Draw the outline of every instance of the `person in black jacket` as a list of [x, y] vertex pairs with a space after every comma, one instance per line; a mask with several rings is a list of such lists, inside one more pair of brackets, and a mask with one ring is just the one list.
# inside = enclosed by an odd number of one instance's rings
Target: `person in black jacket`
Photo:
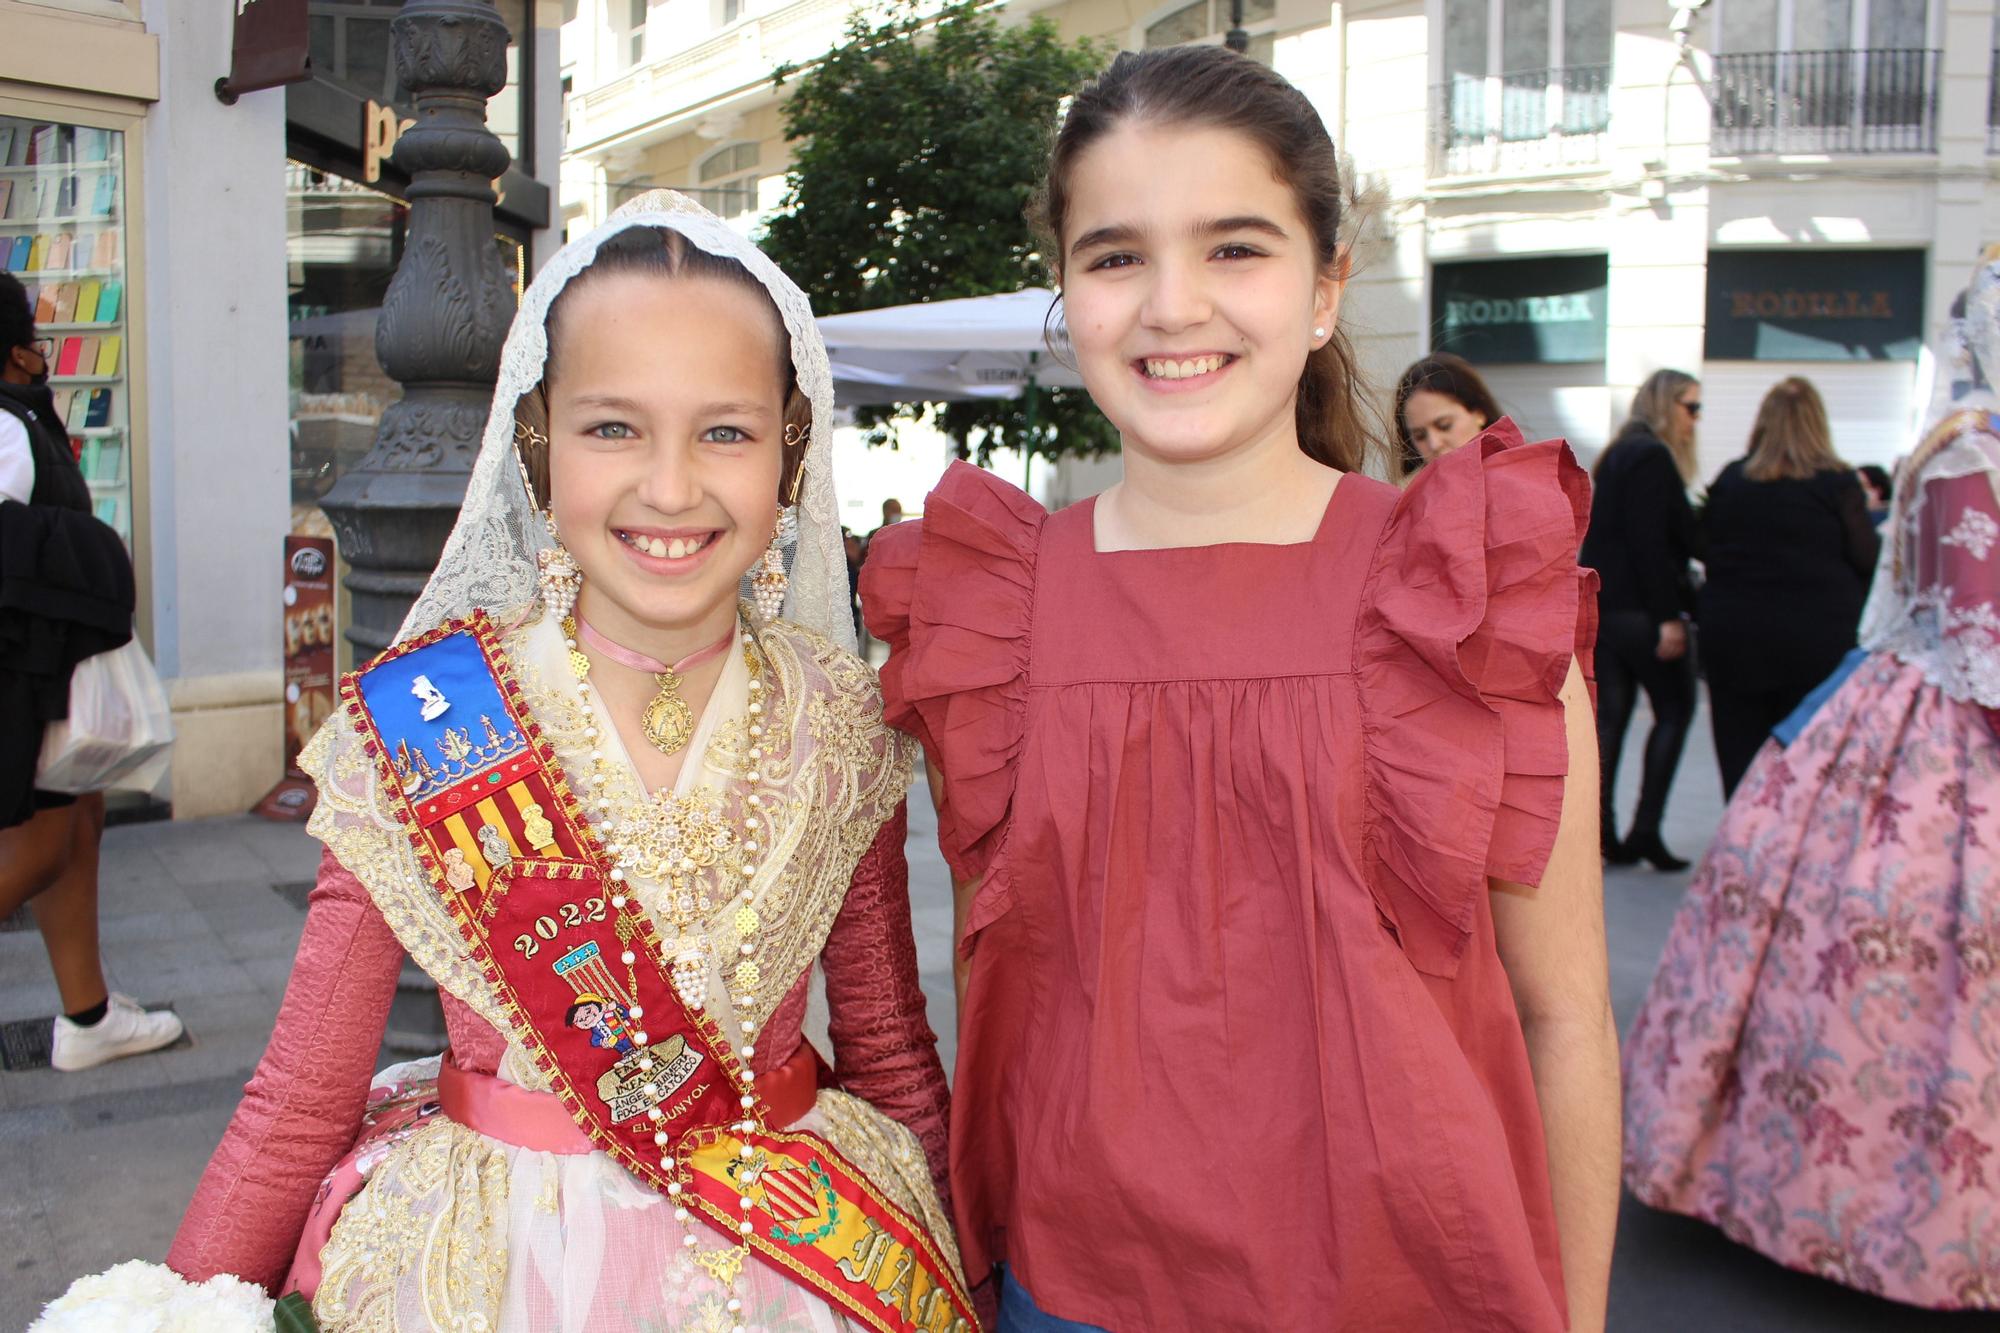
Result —
[[51, 1063], [59, 1070], [78, 1070], [167, 1045], [181, 1036], [182, 1022], [169, 1011], [149, 1011], [107, 987], [98, 946], [98, 850], [105, 817], [103, 793], [70, 796], [33, 787], [46, 724], [67, 716], [70, 679], [78, 661], [122, 646], [131, 639], [134, 590], [131, 562], [117, 533], [93, 517], [89, 487], [77, 465], [49, 389], [47, 351], [35, 337], [32, 311], [20, 280], [0, 273], [0, 718], [0, 918], [30, 902], [66, 1010], [53, 1024]]
[[[1694, 710], [1695, 684], [1687, 633], [1695, 523], [1686, 488], [1691, 472], [1701, 386], [1687, 373], [1663, 369], [1651, 375], [1635, 397], [1630, 418], [1596, 464], [1590, 521], [1578, 562], [1599, 572], [1599, 625], [1595, 659], [1598, 679], [1598, 729], [1601, 757], [1601, 829], [1605, 858], [1617, 865], [1646, 859], [1663, 871], [1683, 869], [1689, 864], [1666, 849], [1659, 830]], [[1640, 689], [1644, 689], [1655, 721], [1645, 747], [1640, 795], [1628, 836], [1619, 840], [1614, 796], [1622, 747]]]
[[1825, 405], [1810, 381], [1793, 376], [1772, 387], [1760, 407], [1745, 456], [1729, 464], [1711, 486], [1702, 519], [1707, 580], [1700, 595], [1699, 620], [1709, 683], [1715, 744], [1725, 794], [1732, 793], [1769, 734], [1851, 651], [1879, 551], [1879, 537], [1869, 518], [1866, 492], [1854, 472], [1834, 453]]

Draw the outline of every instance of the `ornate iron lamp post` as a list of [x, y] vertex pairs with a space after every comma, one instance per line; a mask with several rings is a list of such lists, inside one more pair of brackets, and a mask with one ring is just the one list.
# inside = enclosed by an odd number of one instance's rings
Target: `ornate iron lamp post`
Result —
[[[385, 649], [432, 571], [456, 519], [480, 442], [515, 301], [496, 238], [494, 181], [506, 171], [510, 155], [485, 122], [486, 101], [506, 86], [507, 27], [489, 0], [406, 0], [390, 29], [399, 79], [415, 100], [415, 123], [397, 139], [392, 161], [408, 175], [409, 218], [403, 254], [384, 298], [376, 329], [376, 354], [387, 373], [404, 386], [403, 396], [383, 413], [372, 450], [321, 500], [348, 564], [352, 611], [346, 635], [362, 661]], [[443, 1016], [435, 986], [423, 972], [406, 963], [389, 1022], [388, 1044], [408, 1053], [433, 1053], [446, 1043]]]
[[387, 646], [430, 573], [456, 518], [482, 433], [514, 300], [495, 237], [493, 181], [508, 168], [509, 153], [485, 123], [485, 102], [506, 85], [507, 27], [489, 0], [408, 0], [390, 26], [399, 79], [415, 101], [415, 124], [397, 140], [392, 161], [409, 176], [409, 218], [404, 253], [388, 288], [376, 327], [376, 353], [386, 372], [404, 386], [404, 395], [383, 413], [373, 448], [322, 500], [350, 569], [351, 615], [347, 636], [363, 661]]
[[1229, 9], [1231, 26], [1225, 36], [1225, 47], [1239, 53], [1247, 53], [1249, 46], [1249, 35], [1244, 26], [1244, 0], [1231, 0]]

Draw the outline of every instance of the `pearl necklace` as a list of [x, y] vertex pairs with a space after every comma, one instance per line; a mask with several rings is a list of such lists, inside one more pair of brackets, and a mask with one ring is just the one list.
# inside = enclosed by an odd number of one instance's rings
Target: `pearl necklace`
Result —
[[[744, 655], [748, 671], [749, 792], [744, 796], [743, 838], [733, 840], [741, 857], [724, 857], [722, 848], [708, 843], [709, 856], [677, 839], [683, 854], [671, 865], [660, 855], [649, 856], [644, 870], [670, 878], [668, 908], [677, 933], [670, 951], [675, 990], [693, 1012], [705, 1010], [709, 942], [702, 918], [714, 909], [714, 899], [694, 888], [693, 877], [706, 867], [720, 863], [725, 876], [734, 868], [741, 875], [740, 904], [730, 920], [740, 939], [733, 980], [740, 1027], [739, 1103], [747, 1117], [754, 1107], [755, 1020], [750, 1017], [761, 976], [755, 955], [759, 919], [754, 907], [765, 799], [757, 789], [764, 781], [764, 669], [753, 635], [746, 633]], [[624, 948], [620, 961], [631, 970], [638, 960], [631, 943], [643, 933], [642, 908], [627, 890], [628, 862], [651, 849], [632, 845], [645, 831], [636, 819], [621, 825], [612, 817], [611, 798], [603, 791], [614, 769], [604, 753], [588, 680], [589, 667], [568, 624], [563, 625], [591, 766], [586, 778], [611, 888], [611, 907], [620, 914], [616, 929]], [[739, 1196], [741, 1248], [693, 1257], [726, 1289], [728, 1313], [739, 1318], [743, 1307], [736, 1282], [749, 1256], [748, 1237], [755, 1229], [748, 1215], [755, 1202], [746, 1192]], [[666, 1187], [676, 1221], [686, 1227], [692, 1216], [680, 1197], [687, 1189], [686, 1170], [668, 1151], [672, 1138], [660, 1124], [664, 1116], [657, 1104], [646, 1111], [662, 1171], [676, 1173]], [[691, 1252], [700, 1243], [694, 1230], [687, 1229], [682, 1243]], [[746, 1118], [733, 1127], [746, 1135], [758, 1128], [754, 1119]], [[746, 1191], [756, 1183], [757, 1173], [750, 1170], [739, 1181]], [[641, 1029], [633, 1037], [642, 1050], [648, 1047], [649, 1034]], [[636, 1023], [644, 1017], [643, 1006], [633, 1005], [629, 1014]], [[746, 1161], [755, 1155], [747, 1143], [739, 1150]], [[642, 1072], [651, 1072], [650, 1055], [639, 1062]], [[747, 1333], [739, 1322], [730, 1333]]]

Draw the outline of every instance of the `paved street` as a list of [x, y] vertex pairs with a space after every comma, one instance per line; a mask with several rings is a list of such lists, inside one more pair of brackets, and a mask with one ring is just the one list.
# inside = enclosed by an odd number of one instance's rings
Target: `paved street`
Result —
[[[303, 915], [300, 889], [313, 875], [318, 851], [299, 828], [246, 818], [114, 828], [106, 836], [103, 881], [104, 944], [114, 985], [150, 1003], [169, 1003], [187, 1020], [193, 1045], [76, 1074], [0, 1072], [0, 1255], [9, 1267], [0, 1290], [0, 1330], [19, 1329], [75, 1276], [129, 1257], [158, 1258], [264, 1044], [280, 1000]], [[1942, 1316], [1876, 1301], [1777, 1267], [1698, 1224], [1652, 1213], [1627, 1201], [1614, 1276], [1610, 1327], [1618, 1333], [1735, 1333], [1739, 1330], [1911, 1331], [1994, 1329], [1992, 1316]], [[1608, 884], [1613, 980], [1621, 1025], [1629, 1021], [1643, 993], [1686, 877], [1615, 871]], [[949, 1068], [951, 1000], [947, 882], [921, 781], [914, 790], [910, 848], [920, 958]], [[30, 932], [0, 933], [0, 1022], [53, 1013], [56, 997], [37, 938]], [[1718, 816], [1720, 797], [1703, 718], [1671, 809], [1668, 842], [1685, 856], [1697, 853]]]

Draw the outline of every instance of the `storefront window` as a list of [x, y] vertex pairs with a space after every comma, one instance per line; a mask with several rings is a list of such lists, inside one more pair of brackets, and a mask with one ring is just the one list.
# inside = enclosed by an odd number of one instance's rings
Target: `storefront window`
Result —
[[294, 162], [288, 164], [288, 277], [290, 317], [291, 458], [291, 531], [304, 535], [332, 535], [318, 501], [371, 448], [381, 413], [401, 392], [376, 359], [374, 325], [401, 253], [409, 213], [404, 203], [362, 185]]
[[23, 282], [51, 363], [50, 388], [93, 496], [96, 515], [117, 530], [130, 546], [132, 538], [132, 423], [129, 383], [129, 294], [126, 287], [124, 136], [118, 131], [0, 115], [0, 265]]

